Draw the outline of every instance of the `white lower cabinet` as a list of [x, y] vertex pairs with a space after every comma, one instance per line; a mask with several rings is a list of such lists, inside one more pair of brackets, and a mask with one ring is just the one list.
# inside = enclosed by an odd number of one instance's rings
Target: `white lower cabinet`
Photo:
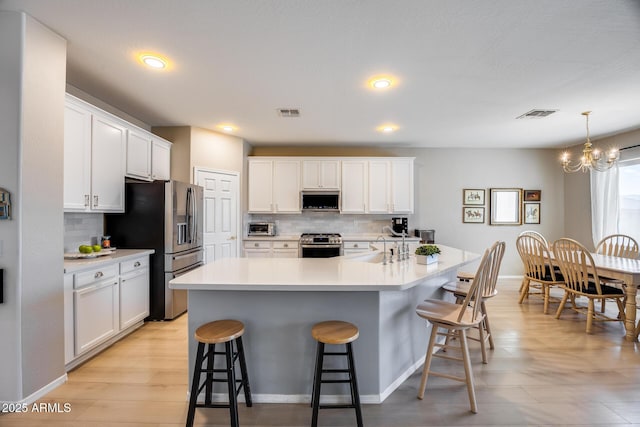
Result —
[[141, 321], [149, 315], [149, 273], [148, 256], [142, 258], [120, 263], [120, 288], [119, 297], [120, 301], [119, 322], [120, 329], [123, 330], [136, 323]]
[[368, 252], [372, 249], [370, 247], [370, 242], [364, 241], [343, 241], [343, 249], [344, 255], [348, 255], [358, 253]]
[[65, 364], [69, 369], [100, 351], [100, 344], [114, 342], [135, 329], [135, 325], [143, 321], [149, 315], [149, 255], [119, 261], [115, 260], [103, 263], [99, 266], [92, 269], [64, 275], [64, 333]]
[[118, 273], [118, 266], [116, 264], [85, 272], [76, 274], [74, 281], [74, 316], [75, 338], [75, 355], [79, 355], [91, 349], [115, 334], [119, 330], [118, 319], [119, 304], [118, 295], [119, 278]]
[[244, 252], [244, 257], [249, 258], [298, 258], [298, 240], [293, 241], [245, 241], [243, 246]]

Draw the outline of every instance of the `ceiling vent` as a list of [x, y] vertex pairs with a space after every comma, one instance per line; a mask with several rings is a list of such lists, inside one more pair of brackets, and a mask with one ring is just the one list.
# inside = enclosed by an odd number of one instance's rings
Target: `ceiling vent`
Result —
[[534, 109], [517, 117], [516, 119], [534, 119], [543, 118], [548, 116], [558, 111], [559, 110], [548, 110], [538, 109]]
[[278, 111], [278, 115], [282, 117], [299, 117], [300, 115], [300, 110], [297, 108], [280, 108], [276, 111]]

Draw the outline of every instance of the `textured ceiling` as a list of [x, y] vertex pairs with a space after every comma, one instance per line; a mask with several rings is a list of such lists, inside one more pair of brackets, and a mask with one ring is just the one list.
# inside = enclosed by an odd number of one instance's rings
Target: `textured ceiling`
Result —
[[[1, 9], [24, 10], [68, 40], [68, 83], [153, 126], [188, 125], [213, 129], [222, 122], [237, 125], [236, 134], [253, 144], [321, 145], [326, 144], [420, 147], [556, 147], [583, 142], [585, 134], [583, 111], [593, 110], [589, 125], [594, 138], [640, 128], [640, 2], [635, 0], [480, 0], [188, 0], [0, 0]], [[169, 71], [153, 72], [140, 67], [134, 53], [144, 50], [161, 52], [173, 62]], [[367, 80], [375, 74], [392, 74], [398, 81], [391, 89], [376, 93], [367, 87]], [[532, 109], [558, 109], [557, 113], [543, 119], [518, 120], [514, 118]], [[283, 107], [300, 108], [300, 118], [280, 118], [275, 111]], [[375, 129], [386, 122], [399, 126], [394, 134], [382, 134]]]

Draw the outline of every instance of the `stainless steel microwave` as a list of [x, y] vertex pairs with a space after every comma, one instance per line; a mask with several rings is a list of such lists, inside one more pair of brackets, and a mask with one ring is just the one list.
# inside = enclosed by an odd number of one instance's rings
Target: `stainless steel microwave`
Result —
[[336, 212], [340, 211], [340, 191], [303, 191], [301, 194], [301, 205], [303, 211]]
[[248, 225], [248, 236], [276, 236], [276, 228], [274, 223], [266, 222], [250, 222]]

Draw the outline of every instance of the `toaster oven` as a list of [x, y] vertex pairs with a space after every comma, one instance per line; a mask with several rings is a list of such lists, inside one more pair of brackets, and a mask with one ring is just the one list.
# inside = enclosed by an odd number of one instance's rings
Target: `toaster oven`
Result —
[[276, 228], [274, 223], [268, 222], [250, 222], [248, 225], [248, 236], [276, 236]]

